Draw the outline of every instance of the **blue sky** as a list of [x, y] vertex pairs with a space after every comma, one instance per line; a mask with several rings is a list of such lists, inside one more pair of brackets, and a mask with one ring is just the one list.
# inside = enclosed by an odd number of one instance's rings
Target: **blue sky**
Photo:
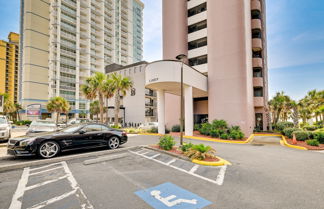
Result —
[[[309, 90], [316, 89], [324, 90], [324, 2], [320, 0], [267, 0], [267, 27], [268, 49], [269, 81], [269, 90], [270, 96], [274, 95], [276, 91], [283, 91], [295, 99], [301, 99]], [[144, 17], [144, 59], [148, 61], [158, 60], [162, 58], [162, 27], [161, 0], [142, 0], [145, 4]], [[13, 31], [19, 32], [19, 0], [0, 0], [0, 39], [6, 39], [8, 32]]]

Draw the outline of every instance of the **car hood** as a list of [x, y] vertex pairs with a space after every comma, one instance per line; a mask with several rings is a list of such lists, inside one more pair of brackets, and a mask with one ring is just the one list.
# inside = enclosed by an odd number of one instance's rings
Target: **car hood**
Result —
[[70, 133], [59, 132], [55, 132], [51, 131], [53, 132], [49, 132], [33, 133], [28, 133], [28, 135], [26, 135], [16, 138], [13, 139], [18, 140], [22, 140], [30, 138], [34, 138], [34, 137], [38, 138], [42, 137], [40, 138], [53, 138], [51, 137], [56, 136], [69, 135]]
[[45, 132], [49, 132], [54, 131], [58, 128], [55, 127], [47, 126], [32, 126], [27, 130], [30, 131]]
[[0, 128], [6, 128], [11, 126], [8, 124], [0, 124]]

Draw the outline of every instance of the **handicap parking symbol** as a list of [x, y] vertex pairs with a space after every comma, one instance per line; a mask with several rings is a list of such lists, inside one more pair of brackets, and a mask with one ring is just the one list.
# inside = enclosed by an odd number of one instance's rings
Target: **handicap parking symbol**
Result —
[[200, 209], [206, 206], [211, 204], [211, 202], [205, 199], [200, 197], [197, 195], [177, 186], [177, 185], [168, 182], [157, 186], [135, 192], [136, 195], [138, 196], [155, 209]]

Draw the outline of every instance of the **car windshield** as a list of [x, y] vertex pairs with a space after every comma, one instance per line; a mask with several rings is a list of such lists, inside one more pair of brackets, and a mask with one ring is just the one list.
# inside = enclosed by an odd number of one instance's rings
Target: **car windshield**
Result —
[[56, 125], [54, 122], [50, 121], [33, 121], [31, 124], [31, 126], [44, 126], [55, 127]]
[[4, 118], [0, 118], [0, 124], [7, 124], [7, 120]]
[[68, 133], [72, 133], [81, 128], [82, 127], [84, 126], [82, 125], [78, 125], [80, 124], [76, 125], [70, 126], [66, 128], [61, 130], [61, 132]]

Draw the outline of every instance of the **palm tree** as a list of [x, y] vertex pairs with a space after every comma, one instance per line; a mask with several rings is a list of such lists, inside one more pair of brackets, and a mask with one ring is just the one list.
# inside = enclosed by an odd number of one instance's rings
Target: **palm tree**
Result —
[[298, 105], [296, 101], [292, 101], [291, 103], [292, 107], [292, 112], [291, 117], [293, 121], [295, 129], [296, 128], [298, 128], [299, 122], [299, 116]]
[[120, 97], [122, 96], [126, 96], [127, 91], [132, 88], [133, 84], [133, 83], [129, 77], [124, 77], [120, 74], [116, 73], [111, 74], [112, 86], [115, 92], [115, 111], [114, 118], [115, 126], [119, 125], [118, 124], [119, 113], [120, 107]]
[[47, 110], [51, 113], [57, 113], [56, 120], [56, 124], [58, 124], [59, 115], [62, 113], [66, 113], [68, 111], [66, 110], [70, 108], [69, 102], [64, 98], [62, 97], [52, 97], [47, 105]]
[[100, 72], [96, 72], [90, 77], [86, 80], [86, 84], [81, 86], [82, 91], [86, 98], [90, 100], [93, 100], [97, 98], [99, 99], [100, 116], [100, 120], [103, 124], [104, 104], [104, 98], [107, 97], [108, 93], [106, 93], [111, 91], [111, 80], [110, 80], [108, 75], [105, 74]]
[[93, 115], [96, 115], [98, 119], [98, 115], [100, 112], [100, 110], [99, 101], [97, 100], [90, 103], [90, 109], [91, 119], [93, 119]]
[[283, 110], [284, 113], [284, 118], [285, 116], [287, 111], [288, 110], [284, 108], [287, 107], [290, 100], [289, 96], [285, 95], [285, 93], [283, 92], [277, 92], [275, 96], [269, 102], [269, 107], [271, 112], [273, 116], [273, 124], [276, 124], [279, 120]]
[[11, 116], [9, 117], [12, 119], [13, 119], [13, 115], [12, 114], [16, 112], [16, 109], [14, 103], [8, 99], [6, 101], [5, 99], [3, 111], [5, 115]]
[[71, 110], [71, 107], [69, 103], [66, 103], [68, 104], [63, 107], [63, 112], [66, 116], [66, 124], [67, 126], [68, 119], [68, 115]]
[[20, 121], [20, 116], [19, 111], [23, 109], [21, 105], [17, 103], [15, 103], [16, 112], [17, 118], [15, 118], [19, 120], [17, 121]]
[[305, 99], [301, 99], [298, 104], [298, 109], [300, 116], [302, 119], [303, 123], [306, 123], [308, 119], [312, 118], [311, 117], [311, 113], [312, 114], [310, 109], [308, 105], [308, 101], [304, 98]]

